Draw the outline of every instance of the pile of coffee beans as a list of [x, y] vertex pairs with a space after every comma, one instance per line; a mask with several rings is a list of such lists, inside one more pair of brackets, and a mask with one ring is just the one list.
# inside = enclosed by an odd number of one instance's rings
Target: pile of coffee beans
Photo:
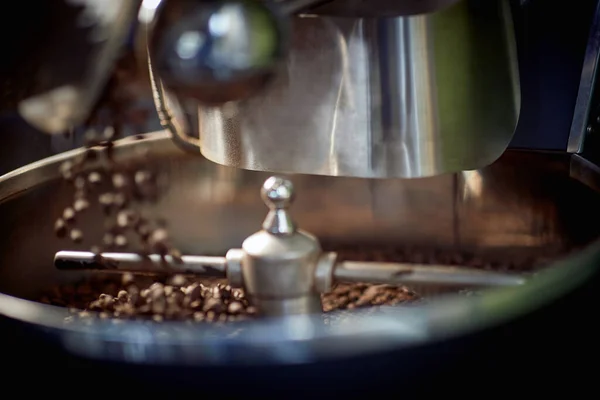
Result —
[[[71, 308], [72, 316], [67, 319], [81, 318], [151, 319], [158, 322], [163, 321], [230, 322], [248, 319], [255, 315], [255, 310], [249, 303], [242, 289], [234, 289], [221, 280], [207, 280], [199, 281], [180, 275], [159, 279], [123, 274], [120, 279], [114, 276], [97, 276], [79, 284], [57, 286], [40, 300], [44, 303]], [[329, 293], [322, 295], [324, 312], [384, 305], [394, 305], [415, 300], [419, 297], [407, 288], [384, 285], [350, 284], [339, 284]]]

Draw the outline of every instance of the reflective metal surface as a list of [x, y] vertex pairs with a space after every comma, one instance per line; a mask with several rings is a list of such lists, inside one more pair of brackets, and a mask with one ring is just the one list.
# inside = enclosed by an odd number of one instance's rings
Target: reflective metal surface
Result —
[[249, 97], [264, 86], [285, 54], [287, 34], [283, 15], [260, 2], [253, 0], [231, 0], [216, 2], [200, 2], [193, 0], [169, 0], [160, 2], [156, 18], [151, 24], [148, 51], [151, 57], [154, 70], [165, 86], [184, 98], [192, 98], [203, 104], [214, 105]]
[[[87, 356], [136, 363], [160, 363], [186, 365], [211, 364], [299, 363], [415, 345], [492, 325], [537, 308], [576, 286], [600, 263], [600, 247], [594, 240], [600, 235], [600, 216], [596, 213], [599, 195], [571, 177], [573, 165], [569, 157], [510, 151], [490, 167], [473, 172], [411, 180], [376, 180], [294, 175], [298, 197], [292, 213], [297, 222], [323, 240], [325, 250], [361, 244], [375, 248], [388, 246], [469, 249], [490, 258], [530, 256], [562, 256], [572, 247], [589, 246], [586, 250], [559, 261], [548, 270], [537, 273], [534, 280], [518, 287], [485, 291], [480, 296], [454, 297], [410, 307], [391, 308], [379, 316], [356, 314], [345, 324], [323, 325], [321, 317], [266, 320], [241, 326], [217, 327], [134, 322], [63, 325], [66, 310], [26, 301], [13, 296], [33, 299], [44, 285], [77, 279], [80, 275], [54, 269], [51, 259], [66, 243], [53, 235], [54, 219], [72, 199], [71, 190], [59, 179], [58, 166], [62, 160], [76, 156], [76, 152], [44, 160], [0, 178], [0, 214], [3, 224], [0, 234], [0, 302], [0, 314], [39, 327], [69, 351]], [[170, 179], [170, 189], [156, 205], [145, 206], [141, 211], [164, 217], [169, 222], [174, 244], [185, 253], [224, 255], [228, 248], [236, 246], [264, 220], [264, 206], [256, 191], [268, 174], [225, 168], [196, 156], [183, 156], [166, 134], [159, 134], [140, 142], [126, 141], [115, 148], [115, 158], [135, 167], [139, 150], [146, 146]], [[77, 222], [86, 227], [82, 251], [102, 237], [101, 209], [92, 208]], [[595, 174], [581, 163], [578, 176]], [[243, 334], [233, 332], [243, 327]]]
[[520, 105], [518, 83], [510, 14], [505, 1], [476, 2], [466, 1], [434, 14], [391, 19], [298, 18], [293, 21], [291, 51], [286, 65], [272, 85], [261, 95], [248, 100], [219, 107], [199, 107], [200, 150], [205, 157], [220, 164], [253, 170], [361, 177], [419, 177], [479, 168], [492, 162], [501, 155], [511, 140]]

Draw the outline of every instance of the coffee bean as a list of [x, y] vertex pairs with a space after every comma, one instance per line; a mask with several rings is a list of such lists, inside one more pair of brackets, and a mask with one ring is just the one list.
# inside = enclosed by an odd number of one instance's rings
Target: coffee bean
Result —
[[128, 287], [135, 282], [135, 277], [133, 274], [129, 273], [124, 273], [121, 277], [121, 284], [126, 287]]
[[230, 303], [229, 303], [227, 311], [231, 314], [233, 315], [237, 315], [241, 313], [243, 309], [243, 305], [240, 302], [234, 301]]
[[63, 214], [63, 219], [67, 222], [73, 222], [75, 218], [75, 212], [73, 209], [73, 208], [68, 207], [64, 209]]
[[190, 304], [190, 308], [197, 311], [198, 310], [202, 310], [203, 308], [204, 303], [202, 301], [198, 300], [194, 301], [193, 300]]
[[217, 299], [213, 297], [210, 297], [204, 302], [203, 311], [212, 311], [218, 314], [219, 313], [224, 310], [223, 309], [223, 302], [219, 299]]
[[123, 248], [127, 246], [128, 242], [126, 237], [123, 235], [116, 235], [114, 239], [114, 245], [119, 248]]
[[67, 230], [67, 226], [64, 220], [60, 218], [55, 221], [54, 228], [55, 233], [57, 237], [61, 238], [65, 236], [66, 236]]
[[150, 238], [150, 242], [153, 243], [162, 243], [166, 242], [168, 238], [168, 234], [166, 230], [164, 229], [156, 229], [151, 233]]
[[81, 198], [76, 200], [73, 206], [73, 208], [76, 212], [80, 212], [88, 208], [89, 206], [89, 202], [85, 199]]
[[161, 283], [157, 282], [152, 284], [149, 288], [150, 296], [153, 298], [163, 297], [165, 293], [164, 290], [164, 285]]
[[98, 137], [97, 133], [95, 129], [88, 129], [84, 134], [84, 138], [88, 145], [92, 145], [98, 142]]
[[168, 300], [172, 303], [179, 305], [181, 305], [182, 304], [185, 297], [185, 294], [179, 289], [177, 289], [173, 291], [173, 293], [169, 296]]
[[76, 229], [72, 229], [70, 232], [70, 239], [75, 243], [81, 243], [83, 240], [83, 234], [80, 230]]
[[128, 201], [128, 200], [127, 196], [123, 193], [117, 193], [114, 195], [113, 202], [114, 206], [115, 206], [120, 209], [121, 209], [127, 205]]
[[194, 320], [198, 322], [204, 321], [205, 319], [205, 314], [202, 312], [195, 312], [193, 315]]
[[128, 186], [128, 179], [125, 174], [121, 173], [114, 173], [112, 177], [112, 182], [114, 187], [118, 189], [120, 189], [124, 188]]
[[103, 242], [105, 246], [110, 248], [111, 247], [114, 245], [115, 237], [114, 235], [110, 233], [106, 233], [103, 237]]
[[121, 210], [117, 215], [117, 225], [120, 227], [124, 228], [129, 227], [135, 224], [137, 215], [136, 217], [136, 213], [130, 210]]
[[72, 180], [74, 175], [73, 172], [73, 163], [70, 161], [65, 161], [60, 165], [59, 170], [64, 179], [68, 181]]
[[170, 277], [168, 282], [169, 282], [170, 285], [177, 286], [182, 286], [186, 284], [187, 280], [185, 276], [183, 275], [175, 275], [171, 277]]
[[76, 189], [81, 190], [85, 188], [86, 186], [86, 181], [84, 177], [80, 176], [78, 176], [74, 181], [74, 185]]
[[182, 255], [180, 251], [176, 249], [171, 249], [169, 253], [169, 254], [172, 258], [175, 264], [183, 264], [183, 262]]
[[94, 311], [102, 311], [103, 309], [103, 303], [97, 300], [92, 302], [91, 302], [89, 306], [88, 307], [89, 310]]
[[102, 181], [102, 177], [100, 173], [96, 172], [91, 172], [88, 176], [88, 182], [90, 182], [92, 184], [98, 184]]
[[145, 303], [145, 298], [141, 296], [140, 292], [137, 286], [131, 285], [127, 290], [127, 291], [129, 298], [129, 302], [135, 306], [139, 307]]
[[166, 299], [165, 297], [160, 296], [158, 297], [153, 297], [151, 301], [152, 308], [152, 312], [156, 315], [160, 315], [165, 313], [167, 304]]
[[107, 207], [112, 206], [114, 202], [114, 194], [112, 193], [104, 193], [99, 196], [98, 200], [101, 205]]
[[125, 290], [120, 290], [117, 295], [118, 300], [122, 302], [127, 302], [129, 299], [129, 295], [127, 291]]
[[145, 186], [149, 184], [152, 180], [152, 174], [148, 171], [141, 170], [136, 172], [134, 178], [136, 185], [141, 186]]
[[107, 126], [104, 130], [102, 135], [104, 140], [111, 140], [115, 138], [115, 128], [112, 126]]

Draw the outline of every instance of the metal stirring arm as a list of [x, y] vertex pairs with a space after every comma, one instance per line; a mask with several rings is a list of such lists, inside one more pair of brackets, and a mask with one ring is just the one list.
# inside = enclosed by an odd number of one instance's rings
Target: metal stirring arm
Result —
[[[527, 280], [519, 275], [493, 272], [461, 267], [438, 265], [423, 265], [402, 263], [361, 262], [343, 261], [333, 264], [330, 284], [343, 283], [370, 283], [377, 284], [416, 285], [497, 287], [522, 285]], [[58, 270], [80, 271], [84, 270], [110, 272], [152, 274], [166, 273], [192, 275], [200, 277], [228, 278], [235, 273], [235, 266], [228, 268], [239, 261], [220, 257], [185, 255], [178, 260], [168, 255], [164, 257], [158, 254], [144, 256], [133, 253], [109, 253], [95, 254], [91, 252], [73, 251], [60, 251], [55, 254], [54, 265]], [[315, 281], [322, 281], [330, 277], [315, 275]], [[336, 253], [325, 253], [324, 256], [334, 256]]]
[[346, 282], [426, 286], [487, 287], [515, 286], [525, 283], [525, 278], [521, 276], [452, 266], [370, 262], [339, 261], [335, 252], [323, 252], [316, 238], [297, 229], [287, 210], [294, 197], [293, 188], [290, 182], [281, 178], [270, 177], [263, 186], [261, 195], [270, 210], [263, 224], [263, 229], [247, 238], [240, 249], [230, 249], [224, 257], [186, 255], [177, 258], [155, 254], [146, 256], [130, 253], [97, 253], [74, 251], [59, 251], [54, 258], [55, 267], [62, 270], [95, 270], [152, 274], [162, 273], [194, 275], [200, 277], [226, 278], [231, 286], [243, 288], [260, 313], [270, 316], [317, 312], [321, 312], [320, 294], [327, 292], [337, 283]]

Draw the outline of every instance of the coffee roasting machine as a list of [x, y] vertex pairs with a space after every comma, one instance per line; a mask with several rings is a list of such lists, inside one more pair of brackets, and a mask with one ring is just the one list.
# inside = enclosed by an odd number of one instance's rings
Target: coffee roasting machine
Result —
[[[577, 356], [594, 354], [596, 332], [592, 326], [600, 255], [600, 179], [598, 138], [600, 111], [596, 78], [600, 47], [600, 1], [582, 0], [570, 3], [536, 0], [58, 0], [17, 6], [10, 17], [23, 23], [18, 34], [6, 31], [0, 104], [1, 157], [0, 200], [0, 315], [9, 342], [29, 347], [28, 358], [14, 356], [15, 369], [24, 374], [33, 364], [56, 370], [68, 367], [81, 386], [100, 379], [81, 372], [97, 370], [117, 380], [127, 379], [141, 392], [213, 391], [229, 395], [300, 393], [302, 388], [318, 395], [399, 390], [407, 394], [466, 393], [475, 382], [499, 392], [523, 388], [552, 391], [562, 383], [583, 388], [591, 372], [573, 365]], [[240, 325], [218, 326], [178, 322], [91, 320], [64, 323], [67, 309], [33, 302], [42, 284], [64, 282], [104, 272], [171, 273], [226, 279], [230, 286], [243, 289], [259, 317]], [[91, 210], [67, 216], [63, 208], [73, 200], [70, 175], [100, 167], [134, 170], [136, 185], [148, 164], [156, 165], [170, 180], [159, 200], [136, 206], [143, 212], [165, 218], [176, 253], [150, 233], [151, 250], [140, 253], [124, 234], [120, 246], [91, 247], [93, 239], [105, 237], [101, 207], [76, 197], [74, 211]], [[432, 295], [413, 305], [388, 308], [376, 315], [348, 309], [325, 319], [322, 298], [339, 283], [401, 284]], [[426, 254], [454, 252], [453, 261], [412, 257], [410, 262], [342, 257], [339, 249], [348, 247], [426, 249]], [[464, 261], [458, 253], [484, 257], [488, 262]], [[554, 363], [569, 365], [578, 383]], [[48, 374], [48, 387], [61, 388]], [[67, 240], [54, 233], [69, 229]], [[532, 377], [532, 369], [545, 377], [542, 381]]]

